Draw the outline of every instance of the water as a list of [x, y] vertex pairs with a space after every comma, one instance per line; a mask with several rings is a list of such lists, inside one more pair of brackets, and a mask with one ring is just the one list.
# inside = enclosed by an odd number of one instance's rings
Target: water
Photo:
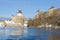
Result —
[[[0, 40], [51, 40], [49, 39], [51, 35], [60, 35], [60, 30], [47, 29], [41, 28], [19, 28], [21, 29], [18, 28], [0, 28]], [[18, 31], [18, 29], [21, 33], [19, 34], [21, 35], [12, 35], [12, 31], [13, 32], [17, 30]], [[20, 30], [21, 30], [23, 31], [21, 32]], [[4, 32], [4, 30], [5, 30], [5, 31]], [[18, 32], [17, 32], [17, 33], [18, 33]]]

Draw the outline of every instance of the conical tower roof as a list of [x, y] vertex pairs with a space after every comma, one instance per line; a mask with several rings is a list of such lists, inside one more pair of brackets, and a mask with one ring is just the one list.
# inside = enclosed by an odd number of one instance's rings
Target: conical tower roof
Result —
[[38, 12], [40, 12], [39, 8], [37, 11]]
[[17, 13], [22, 13], [22, 11], [20, 10], [18, 10]]
[[50, 9], [55, 8], [54, 6], [51, 6]]

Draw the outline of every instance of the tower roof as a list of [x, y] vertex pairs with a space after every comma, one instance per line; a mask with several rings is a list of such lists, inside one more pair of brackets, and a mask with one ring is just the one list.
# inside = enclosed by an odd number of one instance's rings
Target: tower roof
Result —
[[39, 8], [37, 11], [38, 12], [40, 12]]
[[51, 6], [50, 9], [55, 8], [54, 6]]
[[22, 13], [22, 11], [20, 10], [18, 10], [17, 13]]

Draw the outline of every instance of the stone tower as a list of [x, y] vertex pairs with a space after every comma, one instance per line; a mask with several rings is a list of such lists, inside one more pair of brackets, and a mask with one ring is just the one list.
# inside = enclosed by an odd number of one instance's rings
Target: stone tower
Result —
[[42, 12], [39, 10], [37, 10], [37, 15], [36, 13], [35, 19], [38, 18], [40, 18]]
[[25, 21], [26, 21], [26, 17], [22, 15], [22, 11], [20, 10], [18, 10], [17, 13], [17, 15], [12, 17], [12, 21], [17, 24], [19, 24], [19, 26], [23, 26]]
[[53, 6], [52, 5], [47, 14], [48, 16], [52, 16], [54, 13], [53, 12], [55, 11], [55, 7]]

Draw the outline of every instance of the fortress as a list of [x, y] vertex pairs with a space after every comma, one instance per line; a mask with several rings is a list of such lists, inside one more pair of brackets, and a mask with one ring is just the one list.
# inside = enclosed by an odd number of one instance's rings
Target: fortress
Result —
[[51, 26], [49, 27], [53, 26], [53, 28], [56, 26], [60, 26], [60, 8], [56, 8], [53, 6], [51, 6], [48, 11], [42, 12], [44, 11], [37, 10], [37, 12], [35, 13], [37, 13], [34, 17], [33, 19], [30, 19], [28, 24], [31, 28], [32, 26], [35, 27], [41, 27], [39, 26], [44, 27], [46, 27]]
[[3, 26], [13, 27], [17, 26], [18, 27], [23, 27], [25, 26], [28, 27], [26, 26], [31, 27], [41, 27], [39, 26], [43, 27], [47, 27], [50, 26], [51, 28], [51, 25], [54, 29], [55, 26], [60, 26], [60, 8], [57, 8], [57, 9], [53, 6], [51, 7], [50, 7], [48, 11], [43, 12], [39, 10], [37, 10], [37, 14], [35, 15], [33, 19], [31, 19], [27, 20], [25, 16], [22, 15], [22, 11], [20, 10], [17, 11], [17, 15], [16, 16], [12, 16], [10, 20], [0, 20], [0, 24], [1, 28]]
[[12, 16], [10, 20], [0, 20], [0, 26], [5, 26], [12, 27], [16, 27], [14, 26], [20, 27], [27, 26], [27, 22], [26, 17], [22, 15], [22, 11], [20, 9], [19, 11], [18, 9], [17, 14], [16, 16]]

